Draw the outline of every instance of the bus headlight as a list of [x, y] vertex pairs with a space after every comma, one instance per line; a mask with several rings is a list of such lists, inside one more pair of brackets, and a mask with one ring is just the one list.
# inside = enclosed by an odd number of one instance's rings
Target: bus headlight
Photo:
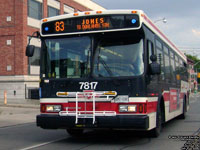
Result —
[[46, 112], [60, 112], [61, 110], [61, 105], [47, 105], [46, 108]]
[[137, 106], [135, 105], [119, 105], [119, 112], [136, 112], [137, 110]]

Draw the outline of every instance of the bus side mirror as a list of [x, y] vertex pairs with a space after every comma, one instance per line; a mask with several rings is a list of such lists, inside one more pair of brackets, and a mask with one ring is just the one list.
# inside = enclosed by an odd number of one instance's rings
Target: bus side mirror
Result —
[[[26, 51], [26, 56], [31, 57], [32, 57], [34, 53], [35, 47], [34, 45], [30, 45], [30, 42], [33, 37], [38, 38], [40, 37], [40, 33], [37, 31], [33, 33], [32, 36], [29, 37], [28, 46], [27, 44]], [[36, 35], [36, 36], [33, 35], [37, 34]]]
[[157, 74], [161, 74], [161, 67], [159, 63], [157, 63], [157, 56], [155, 55], [151, 55], [150, 58], [152, 62], [150, 65], [151, 74], [153, 75]]
[[32, 57], [34, 53], [35, 47], [34, 45], [27, 45], [26, 50], [26, 56], [31, 57]]

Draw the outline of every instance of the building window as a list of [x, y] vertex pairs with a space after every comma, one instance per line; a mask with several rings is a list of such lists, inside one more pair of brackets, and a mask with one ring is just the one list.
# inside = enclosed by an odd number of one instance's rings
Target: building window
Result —
[[72, 13], [76, 10], [75, 9], [69, 6], [64, 4], [64, 14], [67, 14]]
[[41, 20], [43, 16], [42, 11], [43, 13], [42, 8], [43, 6], [41, 5], [43, 4], [35, 0], [28, 0], [28, 16], [32, 18], [40, 20], [40, 18]]
[[50, 6], [48, 6], [48, 17], [56, 16], [60, 14], [59, 12], [61, 12], [59, 10]]

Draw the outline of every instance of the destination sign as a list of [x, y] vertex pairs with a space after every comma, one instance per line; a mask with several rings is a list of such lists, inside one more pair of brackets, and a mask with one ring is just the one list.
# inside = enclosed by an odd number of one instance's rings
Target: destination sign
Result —
[[126, 28], [134, 28], [139, 27], [139, 16], [136, 14], [132, 14], [128, 15], [110, 15], [92, 16], [88, 16], [71, 18], [67, 18], [65, 19], [48, 22], [44, 22], [42, 25], [42, 35], [55, 34], [71, 33], [78, 32], [94, 31], [105, 30], [121, 29]]

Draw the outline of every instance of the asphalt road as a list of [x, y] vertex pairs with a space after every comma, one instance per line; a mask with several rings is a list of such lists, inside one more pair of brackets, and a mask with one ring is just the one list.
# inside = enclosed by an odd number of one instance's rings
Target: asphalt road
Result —
[[149, 150], [179, 150], [184, 147], [184, 143], [186, 147], [188, 143], [191, 142], [197, 147], [197, 142], [200, 140], [190, 140], [200, 133], [200, 96], [192, 96], [191, 99], [190, 109], [185, 120], [174, 119], [166, 124], [161, 134], [158, 138], [150, 138], [145, 134], [147, 133], [128, 131], [93, 131], [87, 130], [83, 137], [75, 138], [71, 137], [63, 130], [44, 130], [36, 127], [35, 123], [27, 123], [23, 124], [0, 127], [0, 150], [58, 150], [62, 149], [73, 150], [111, 150]]

